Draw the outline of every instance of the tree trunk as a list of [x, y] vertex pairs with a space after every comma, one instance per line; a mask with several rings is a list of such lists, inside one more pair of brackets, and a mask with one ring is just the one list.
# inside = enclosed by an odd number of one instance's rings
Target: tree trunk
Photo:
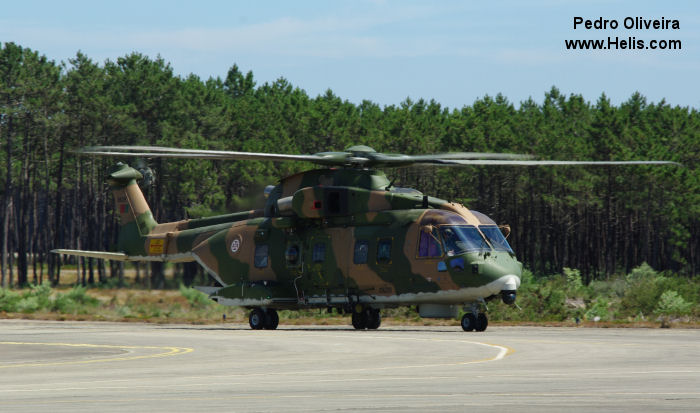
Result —
[[[6, 289], [11, 284], [12, 276], [12, 272], [11, 268], [8, 268], [8, 264], [11, 265], [8, 260], [9, 238], [9, 228], [11, 223], [10, 218], [12, 210], [12, 199], [6, 192], [5, 197], [5, 203], [3, 225], [3, 233], [2, 256], [2, 275], [1, 286]], [[6, 270], [9, 270], [8, 274], [6, 274]]]

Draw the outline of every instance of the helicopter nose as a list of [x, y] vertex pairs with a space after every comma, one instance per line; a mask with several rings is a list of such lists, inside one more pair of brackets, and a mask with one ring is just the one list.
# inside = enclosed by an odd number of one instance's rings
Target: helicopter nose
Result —
[[515, 303], [516, 297], [516, 291], [520, 284], [520, 278], [512, 273], [501, 278], [503, 281], [500, 293], [503, 302], [509, 305]]
[[512, 290], [516, 290], [520, 285], [520, 277], [522, 273], [522, 265], [519, 261], [510, 260], [503, 260], [493, 261], [485, 263], [488, 268], [487, 271], [491, 273], [492, 280], [496, 281], [501, 290], [505, 289]]
[[514, 274], [509, 274], [501, 278], [502, 284], [501, 290], [512, 291], [516, 291], [519, 287], [521, 282], [520, 277]]
[[516, 260], [506, 259], [499, 259], [488, 263], [488, 271], [490, 272], [492, 281], [490, 284], [491, 293], [494, 295], [500, 295], [506, 304], [512, 304], [515, 300], [517, 290], [521, 284], [522, 264]]

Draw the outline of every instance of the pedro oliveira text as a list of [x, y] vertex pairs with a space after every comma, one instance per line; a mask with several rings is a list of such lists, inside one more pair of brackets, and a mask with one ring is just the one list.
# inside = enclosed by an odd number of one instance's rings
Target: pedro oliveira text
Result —
[[622, 21], [622, 26], [617, 19], [606, 19], [602, 17], [592, 20], [577, 16], [573, 18], [573, 29], [600, 30], [615, 30], [619, 28], [624, 28], [630, 30], [676, 30], [680, 29], [680, 24], [678, 19], [666, 19], [664, 16], [659, 19], [649, 19], [642, 17], [625, 17]]

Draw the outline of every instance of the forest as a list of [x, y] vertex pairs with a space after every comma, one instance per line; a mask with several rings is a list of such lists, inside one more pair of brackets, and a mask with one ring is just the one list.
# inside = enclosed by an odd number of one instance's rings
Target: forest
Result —
[[[577, 268], [585, 284], [629, 271], [645, 262], [656, 271], [666, 271], [692, 278], [700, 272], [700, 115], [697, 108], [674, 106], [671, 101], [650, 102], [638, 92], [616, 106], [603, 94], [593, 103], [576, 94], [565, 95], [554, 86], [542, 96], [513, 104], [504, 95], [486, 96], [460, 108], [448, 108], [433, 100], [407, 98], [399, 104], [382, 106], [372, 102], [372, 96], [356, 105], [329, 90], [315, 98], [283, 78], [259, 84], [251, 72], [244, 73], [234, 63], [224, 77], [177, 76], [168, 62], [135, 52], [100, 64], [80, 52], [66, 62], [54, 62], [37, 51], [12, 43], [3, 43], [0, 52], [0, 286], [13, 287], [45, 283], [60, 284], [62, 259], [48, 251], [54, 248], [111, 250], [115, 244], [117, 223], [104, 172], [117, 160], [78, 156], [72, 151], [87, 145], [153, 145], [189, 148], [283, 153], [312, 153], [345, 149], [351, 145], [369, 145], [377, 151], [412, 154], [460, 151], [509, 152], [533, 155], [537, 159], [570, 160], [670, 160], [684, 166], [617, 166], [413, 168], [386, 170], [399, 186], [413, 187], [429, 195], [462, 203], [512, 227], [509, 241], [524, 266], [536, 274], [554, 274], [566, 268]], [[242, 161], [127, 160], [146, 175], [141, 185], [157, 221], [162, 222], [244, 209], [262, 198], [262, 188], [287, 175], [313, 167], [309, 164]], [[80, 259], [77, 263], [82, 285], [105, 283], [123, 274], [116, 263]], [[163, 288], [163, 265], [153, 264], [147, 281], [150, 288]], [[194, 269], [186, 266], [177, 271], [187, 284], [191, 283]]]

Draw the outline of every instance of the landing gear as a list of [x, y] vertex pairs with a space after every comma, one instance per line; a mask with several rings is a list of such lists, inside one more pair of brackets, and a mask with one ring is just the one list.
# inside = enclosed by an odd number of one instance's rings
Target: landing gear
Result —
[[461, 320], [461, 325], [464, 331], [474, 331], [476, 324], [476, 319], [473, 314], [469, 313], [465, 313], [467, 314], [464, 314]]
[[376, 329], [380, 327], [381, 321], [381, 315], [379, 309], [365, 308], [360, 312], [354, 311], [352, 314], [352, 324], [354, 328], [359, 330], [366, 329]]
[[485, 313], [479, 313], [476, 320], [475, 330], [479, 332], [481, 332], [485, 331], [488, 325], [488, 321], [487, 317]]
[[260, 330], [264, 328], [265, 324], [266, 314], [262, 309], [258, 308], [254, 308], [251, 312], [249, 316], [249, 324], [252, 330]]
[[270, 330], [274, 330], [278, 327], [279, 321], [279, 317], [277, 311], [273, 309], [268, 309], [267, 308], [264, 328]]
[[381, 323], [381, 317], [380, 310], [378, 309], [371, 309], [369, 307], [366, 311], [368, 312], [367, 321], [367, 329], [378, 329]]
[[480, 304], [485, 305], [483, 301], [482, 302], [472, 303], [469, 307], [465, 307], [466, 312], [463, 316], [461, 321], [461, 325], [464, 331], [474, 331], [481, 332], [485, 331], [488, 325], [488, 319], [485, 313], [481, 311]]
[[361, 330], [366, 328], [367, 324], [367, 318], [366, 314], [363, 310], [362, 312], [353, 312], [352, 315], [352, 324], [355, 329]]
[[259, 330], [264, 329], [273, 330], [277, 328], [279, 323], [279, 317], [277, 311], [273, 309], [264, 310], [260, 308], [254, 308], [251, 312], [249, 316], [249, 324], [252, 330]]

